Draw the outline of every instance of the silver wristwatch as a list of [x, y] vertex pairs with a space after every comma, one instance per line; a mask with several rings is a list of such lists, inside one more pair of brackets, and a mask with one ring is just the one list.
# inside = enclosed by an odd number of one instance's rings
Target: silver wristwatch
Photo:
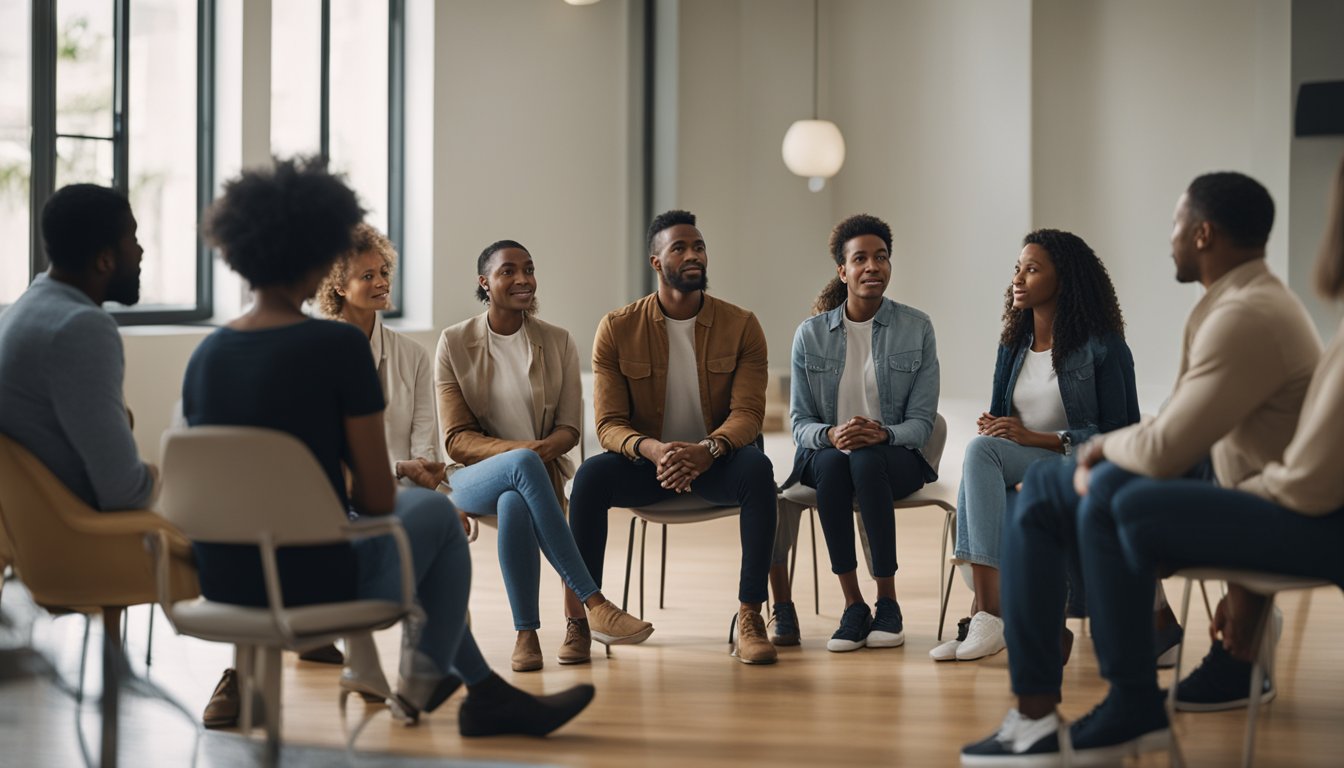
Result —
[[716, 438], [708, 437], [699, 442], [699, 445], [706, 447], [712, 459], [716, 460], [723, 455], [723, 450], [720, 443]]
[[1068, 431], [1062, 430], [1055, 433], [1060, 438], [1063, 455], [1071, 455], [1073, 448], [1073, 442], [1071, 436]]

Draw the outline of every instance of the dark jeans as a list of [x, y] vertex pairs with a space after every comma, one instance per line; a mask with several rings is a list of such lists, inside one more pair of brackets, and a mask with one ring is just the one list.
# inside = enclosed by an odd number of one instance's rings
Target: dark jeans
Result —
[[[1063, 665], [1060, 642], [1065, 616], [1065, 603], [1070, 583], [1066, 574], [1070, 560], [1078, 557], [1077, 521], [1092, 508], [1109, 507], [1113, 494], [1134, 475], [1094, 471], [1087, 497], [1080, 498], [1073, 488], [1074, 463], [1073, 459], [1041, 460], [1028, 468], [1019, 497], [1003, 529], [1001, 580], [1001, 601], [1013, 691], [1019, 696], [1060, 693]], [[1153, 582], [1149, 580], [1142, 646], [1151, 658], [1151, 617]], [[1098, 608], [1088, 597], [1094, 615]]]
[[833, 447], [816, 450], [803, 465], [800, 481], [817, 489], [818, 503], [817, 510], [825, 536], [833, 573], [844, 574], [856, 570], [855, 535], [852, 520], [853, 506], [857, 503], [872, 553], [873, 576], [877, 578], [894, 576], [897, 566], [893, 501], [907, 496], [923, 487], [923, 462], [905, 446], [875, 445], [847, 454]]
[[1150, 648], [1150, 614], [1154, 584], [1160, 568], [1213, 567], [1266, 571], [1286, 575], [1325, 579], [1344, 586], [1344, 509], [1319, 517], [1303, 515], [1253, 495], [1192, 480], [1156, 480], [1134, 476], [1109, 464], [1100, 466], [1093, 482], [1115, 482], [1104, 477], [1128, 476], [1129, 480], [1113, 497], [1110, 505], [1087, 507], [1080, 516], [1078, 532], [1089, 602], [1093, 607], [1092, 632], [1102, 674], [1119, 692], [1151, 692], [1157, 689], [1155, 663]]
[[[739, 522], [742, 552], [738, 599], [745, 603], [761, 603], [767, 599], [767, 582], [776, 522], [776, 491], [772, 463], [756, 446], [745, 446], [718, 460], [690, 486], [694, 494], [712, 504], [741, 506]], [[677, 494], [658, 485], [655, 465], [648, 461], [632, 462], [620, 454], [607, 452], [588, 459], [580, 467], [574, 479], [569, 512], [571, 530], [589, 572], [600, 588], [608, 530], [608, 512], [611, 507], [639, 507], [674, 498]]]

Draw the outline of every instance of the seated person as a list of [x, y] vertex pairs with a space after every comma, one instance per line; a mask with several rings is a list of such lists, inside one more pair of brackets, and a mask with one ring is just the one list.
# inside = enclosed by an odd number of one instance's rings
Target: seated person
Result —
[[[409, 722], [438, 707], [464, 681], [469, 692], [459, 711], [459, 728], [464, 737], [508, 733], [543, 735], [563, 725], [588, 705], [595, 689], [583, 684], [551, 696], [535, 697], [509, 685], [490, 670], [465, 622], [471, 571], [464, 523], [446, 496], [418, 487], [397, 492], [385, 441], [383, 392], [363, 334], [352, 325], [308, 318], [301, 306], [312, 298], [338, 256], [350, 250], [353, 230], [364, 215], [353, 192], [317, 160], [282, 160], [271, 169], [246, 171], [225, 185], [223, 195], [208, 212], [204, 233], [230, 266], [249, 282], [256, 299], [250, 310], [204, 339], [189, 361], [183, 386], [183, 410], [189, 425], [232, 425], [262, 427], [290, 433], [310, 449], [341, 501], [361, 515], [397, 515], [410, 540], [417, 597], [425, 618], [405, 625], [396, 707]], [[287, 606], [355, 599], [397, 599], [401, 589], [398, 551], [389, 535], [356, 543], [283, 549], [277, 558]], [[203, 595], [210, 599], [250, 605], [267, 603], [254, 546], [197, 544]], [[343, 473], [348, 469], [352, 480], [349, 494]]]
[[1068, 453], [1099, 432], [1107, 432], [1140, 420], [1132, 355], [1125, 341], [1122, 314], [1107, 269], [1086, 242], [1072, 233], [1046, 229], [1027, 234], [1006, 297], [990, 407], [977, 421], [978, 435], [967, 444], [958, 495], [956, 557], [971, 564], [976, 603], [963, 640], [952, 640], [929, 651], [934, 660], [974, 660], [1003, 650], [1004, 634], [999, 603], [999, 535], [1008, 508], [1008, 489], [1021, 482], [1030, 463]]
[[770, 459], [755, 444], [761, 432], [767, 376], [766, 342], [760, 325], [753, 313], [707, 295], [707, 249], [693, 213], [672, 210], [654, 217], [647, 235], [648, 262], [659, 278], [657, 292], [607, 314], [598, 325], [593, 350], [595, 416], [598, 436], [606, 452], [586, 460], [575, 475], [570, 508], [571, 529], [589, 570], [600, 585], [611, 507], [646, 506], [690, 492], [712, 504], [739, 506], [742, 555], [738, 591], [739, 608], [731, 631], [735, 658], [746, 664], [770, 664], [778, 659], [760, 614], [767, 588], [776, 517], [776, 491]]
[[[518, 619], [519, 638], [512, 663], [513, 671], [530, 671], [542, 668], [542, 657], [537, 639], [538, 538], [548, 557], [558, 559], [565, 573], [589, 602], [600, 639], [613, 643], [641, 642], [653, 631], [651, 625], [629, 616], [604, 598], [584, 568], [540, 459], [520, 441], [506, 445], [500, 440], [494, 453], [482, 453], [470, 457], [478, 467], [453, 473], [450, 494], [459, 508], [477, 514], [500, 514], [499, 553], [511, 602], [530, 613], [530, 618]], [[368, 333], [388, 404], [386, 426], [391, 462], [403, 483], [436, 489], [446, 478], [445, 465], [438, 461], [437, 434], [430, 357], [423, 348], [382, 325], [377, 312], [388, 308], [388, 289], [396, 255], [390, 242], [373, 228], [363, 224], [355, 230], [355, 247], [338, 261], [319, 292], [319, 302], [327, 315], [350, 322]], [[441, 357], [470, 349], [447, 334], [440, 346]], [[497, 371], [481, 383], [506, 381], [508, 377]], [[562, 441], [572, 441], [572, 428], [560, 430]], [[573, 393], [578, 391], [577, 365], [574, 371]], [[439, 378], [452, 380], [451, 369]], [[477, 432], [484, 441], [494, 440]], [[529, 502], [535, 492], [539, 498]]]
[[[1115, 692], [1090, 716], [1071, 724], [1066, 735], [1055, 708], [1060, 699], [1062, 675], [1060, 634], [1064, 621], [1064, 566], [1070, 555], [1084, 563], [1084, 584], [1093, 618], [1109, 609], [1088, 563], [1095, 553], [1078, 549], [1080, 527], [1110, 516], [1116, 495], [1140, 477], [1163, 478], [1201, 475], [1205, 457], [1211, 455], [1215, 478], [1224, 488], [1237, 485], [1279, 459], [1292, 436], [1311, 375], [1320, 354], [1320, 342], [1302, 303], [1266, 268], [1265, 249], [1274, 216], [1274, 203], [1265, 187], [1243, 174], [1222, 171], [1197, 177], [1178, 201], [1171, 241], [1178, 282], [1200, 282], [1207, 289], [1187, 319], [1179, 376], [1165, 408], [1155, 418], [1095, 437], [1078, 451], [1076, 461], [1040, 461], [1028, 468], [1020, 497], [1005, 526], [1002, 550], [1002, 603], [1012, 685], [1018, 701], [995, 734], [962, 749], [963, 764], [1009, 765], [1052, 760], [1067, 738], [1079, 760], [1088, 764], [1139, 751], [1164, 749], [1169, 739], [1166, 712], [1155, 688], [1139, 700], [1121, 700]], [[1120, 728], [1111, 716], [1116, 705], [1130, 709]], [[1092, 476], [1090, 469], [1104, 459], [1116, 465]], [[1214, 541], [1222, 531], [1204, 528], [1199, 535]], [[1151, 643], [1143, 642], [1144, 655], [1151, 658]], [[1149, 607], [1154, 593], [1146, 590]]]
[[[841, 221], [831, 232], [829, 248], [838, 272], [816, 300], [813, 317], [803, 322], [795, 334], [792, 351], [791, 412], [793, 438], [797, 446], [794, 467], [784, 487], [800, 482], [817, 489], [817, 507], [834, 571], [838, 576], [846, 603], [839, 626], [826, 645], [829, 651], [843, 652], [865, 647], [896, 647], [904, 644], [903, 620], [893, 581], [897, 566], [894, 502], [920, 489], [934, 474], [920, 452], [932, 433], [939, 397], [939, 370], [933, 326], [926, 313], [883, 297], [891, 278], [891, 230], [884, 221], [862, 213]], [[858, 583], [853, 512], [856, 502], [870, 547], [878, 594], [873, 613], [866, 604]], [[797, 643], [797, 616], [791, 600], [781, 599], [780, 580], [776, 579], [776, 644]]]

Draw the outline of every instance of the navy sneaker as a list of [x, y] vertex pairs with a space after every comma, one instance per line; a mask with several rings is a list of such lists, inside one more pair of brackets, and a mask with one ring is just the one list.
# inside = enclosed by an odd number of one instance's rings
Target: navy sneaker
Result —
[[868, 607], [865, 603], [860, 602], [848, 606], [842, 615], [840, 625], [827, 643], [827, 650], [834, 652], [844, 652], [856, 650], [865, 646], [872, 622], [872, 616]]
[[[1178, 684], [1175, 706], [1178, 711], [1199, 712], [1221, 711], [1244, 707], [1249, 704], [1252, 664], [1233, 658], [1218, 642], [1214, 642], [1198, 668]], [[1266, 673], [1262, 687], [1260, 703], [1265, 705], [1274, 699], [1276, 692], [1270, 676]]]
[[1168, 719], [1160, 692], [1155, 690], [1136, 696], [1121, 696], [1113, 688], [1104, 701], [1086, 715], [1071, 725], [1070, 734], [1074, 765], [1119, 765], [1127, 758], [1169, 749], [1172, 737]]
[[1177, 623], [1173, 621], [1162, 629], [1154, 627], [1153, 634], [1154, 652], [1156, 659], [1156, 666], [1160, 669], [1174, 668], [1183, 638], [1183, 628]]
[[774, 626], [770, 641], [777, 646], [796, 646], [800, 644], [800, 636], [799, 621], [793, 602], [773, 604], [773, 615], [770, 623]]
[[879, 598], [875, 605], [875, 616], [871, 624], [867, 640], [867, 646], [871, 648], [881, 648], [898, 647], [904, 644], [903, 619], [899, 604], [895, 600], [886, 598]]
[[1009, 712], [996, 732], [987, 738], [965, 746], [961, 752], [961, 766], [1012, 766], [1024, 768], [1054, 768], [1062, 765], [1060, 746], [1061, 721], [1056, 713], [1034, 720], [1024, 717], [1014, 708]]

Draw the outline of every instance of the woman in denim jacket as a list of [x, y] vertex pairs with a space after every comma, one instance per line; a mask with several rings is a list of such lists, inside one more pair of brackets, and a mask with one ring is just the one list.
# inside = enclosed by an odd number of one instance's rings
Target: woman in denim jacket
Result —
[[[785, 487], [799, 481], [818, 489], [818, 509], [834, 573], [838, 574], [846, 605], [839, 627], [827, 645], [830, 651], [848, 651], [863, 647], [895, 647], [904, 643], [903, 622], [894, 587], [896, 556], [893, 502], [921, 488], [931, 470], [918, 452], [932, 432], [939, 396], [939, 371], [933, 327], [927, 314], [883, 297], [891, 275], [889, 225], [870, 215], [856, 215], [841, 222], [831, 233], [830, 248], [838, 273], [816, 301], [815, 315], [799, 326], [792, 347], [791, 413], [793, 437], [798, 447], [793, 470]], [[859, 589], [852, 517], [856, 501], [872, 551], [873, 571], [879, 589], [874, 618]]]
[[1019, 483], [1032, 462], [1070, 452], [1094, 435], [1134, 423], [1139, 419], [1133, 359], [1123, 335], [1124, 326], [1115, 291], [1105, 267], [1090, 247], [1073, 233], [1044, 229], [1027, 234], [1006, 297], [990, 409], [976, 420], [978, 435], [967, 444], [958, 499], [956, 557], [971, 563], [977, 607], [963, 638], [940, 645], [929, 652], [935, 660], [973, 660], [1004, 649], [1003, 623], [999, 611], [999, 548], [1001, 523], [1006, 513], [1009, 489]]

